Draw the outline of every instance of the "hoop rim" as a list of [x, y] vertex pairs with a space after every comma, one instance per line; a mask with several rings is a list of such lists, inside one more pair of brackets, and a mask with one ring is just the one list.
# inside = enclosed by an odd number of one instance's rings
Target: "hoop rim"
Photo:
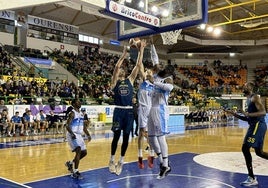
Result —
[[183, 29], [176, 29], [178, 30], [173, 30], [165, 32], [160, 33], [164, 45], [172, 45], [177, 43], [179, 35], [180, 37], [182, 30]]

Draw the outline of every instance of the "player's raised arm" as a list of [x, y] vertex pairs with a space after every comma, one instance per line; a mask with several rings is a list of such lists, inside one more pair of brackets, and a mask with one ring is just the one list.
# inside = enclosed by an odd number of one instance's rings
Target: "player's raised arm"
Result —
[[127, 46], [124, 46], [124, 48], [123, 52], [121, 56], [118, 60], [115, 66], [115, 70], [114, 68], [111, 84], [111, 87], [114, 88], [114, 86], [115, 86], [119, 76], [120, 68], [123, 62], [126, 57], [127, 53]]
[[134, 81], [136, 78], [140, 70], [140, 66], [142, 65], [143, 55], [145, 46], [147, 45], [146, 40], [141, 40], [140, 45], [138, 56], [135, 67], [133, 69], [130, 75], [129, 74], [129, 79], [132, 84], [134, 83]]

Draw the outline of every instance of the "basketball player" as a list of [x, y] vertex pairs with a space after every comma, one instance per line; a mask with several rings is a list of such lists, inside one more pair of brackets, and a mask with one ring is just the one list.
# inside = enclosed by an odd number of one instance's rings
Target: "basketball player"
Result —
[[[143, 148], [142, 150], [144, 138], [148, 139], [147, 123], [149, 114], [151, 107], [151, 94], [153, 90], [154, 85], [152, 84], [153, 80], [153, 66], [158, 64], [159, 61], [154, 44], [153, 43], [152, 37], [151, 36], [150, 43], [150, 48], [151, 48], [150, 52], [151, 56], [152, 64], [148, 64], [146, 67], [146, 71], [145, 71], [143, 63], [140, 67], [140, 73], [143, 80], [139, 87], [138, 94], [139, 105], [138, 118], [139, 131], [138, 140], [138, 166], [141, 170], [142, 169], [144, 168], [143, 157]], [[154, 155], [154, 151], [150, 144], [148, 146], [149, 155], [148, 158], [148, 166], [149, 168], [153, 168]]]
[[[139, 71], [139, 67], [142, 62], [144, 49], [146, 45], [146, 41], [141, 39], [141, 48], [140, 46], [136, 64], [131, 73], [127, 78], [125, 72], [121, 66], [127, 54], [127, 48], [125, 47], [122, 55], [119, 59], [115, 66], [112, 79], [111, 86], [114, 92], [114, 99], [115, 107], [113, 117], [113, 121], [112, 130], [114, 134], [113, 139], [111, 145], [111, 154], [109, 164], [109, 171], [118, 175], [122, 172], [122, 169], [124, 161], [124, 157], [127, 150], [130, 132], [133, 128], [134, 117], [133, 112], [132, 106], [133, 90], [133, 85]], [[123, 130], [123, 140], [121, 148], [121, 156], [117, 164], [115, 164], [115, 155], [117, 148], [118, 143], [121, 133]]]
[[166, 67], [164, 70], [160, 70], [154, 78], [152, 82], [154, 85], [154, 89], [152, 93], [152, 106], [149, 114], [148, 123], [148, 136], [150, 145], [152, 146], [158, 157], [160, 164], [160, 171], [156, 179], [162, 179], [166, 177], [171, 170], [169, 163], [168, 156], [168, 147], [165, 135], [169, 133], [167, 129], [169, 116], [168, 105], [168, 99], [169, 95], [173, 88], [173, 78], [172, 80], [173, 69]]
[[264, 106], [261, 101], [261, 99], [259, 95], [253, 93], [254, 84], [248, 83], [244, 85], [243, 91], [247, 98], [248, 108], [247, 112], [242, 111], [242, 116], [233, 111], [229, 110], [225, 110], [227, 112], [244, 121], [248, 121], [249, 127], [245, 136], [244, 141], [242, 147], [242, 151], [245, 159], [248, 172], [248, 178], [244, 181], [240, 183], [243, 186], [254, 186], [258, 185], [258, 181], [253, 172], [252, 161], [252, 157], [250, 151], [251, 147], [255, 149], [256, 155], [264, 159], [268, 159], [268, 153], [263, 151], [263, 146], [265, 135], [267, 128], [265, 120], [266, 111]]
[[[71, 161], [67, 161], [65, 164], [68, 169], [71, 173], [71, 177], [78, 179], [84, 179], [81, 175], [78, 170], [80, 160], [86, 156], [87, 154], [86, 146], [83, 138], [82, 135], [83, 131], [86, 134], [89, 142], [91, 141], [91, 137], [84, 122], [84, 116], [82, 112], [80, 112], [81, 103], [79, 99], [74, 99], [72, 102], [73, 109], [72, 110], [69, 114], [68, 116], [66, 128], [67, 130], [66, 137], [72, 151], [73, 152], [75, 152], [75, 156], [73, 160]], [[73, 162], [74, 164], [74, 170], [73, 167]]]
[[[151, 83], [153, 79], [153, 75], [151, 70], [149, 69], [148, 68], [145, 72], [144, 69], [143, 65], [142, 63], [141, 69], [141, 73], [143, 81], [140, 85], [139, 87], [138, 94], [138, 101], [139, 99], [138, 105], [139, 103], [138, 118], [139, 131], [138, 140], [138, 165], [140, 169], [144, 169], [143, 158], [143, 152], [142, 152], [144, 137], [147, 138], [147, 123], [148, 117], [151, 107], [151, 93], [153, 90], [154, 85]], [[151, 168], [153, 167], [154, 153], [153, 149], [149, 146], [148, 166]]]

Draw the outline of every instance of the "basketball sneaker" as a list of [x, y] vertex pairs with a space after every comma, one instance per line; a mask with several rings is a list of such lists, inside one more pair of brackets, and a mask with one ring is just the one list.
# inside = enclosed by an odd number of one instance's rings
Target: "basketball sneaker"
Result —
[[109, 169], [110, 173], [116, 173], [116, 166], [114, 162], [115, 161], [110, 161], [109, 164]]
[[142, 157], [138, 157], [138, 166], [140, 169], [144, 169], [144, 168], [143, 158]]
[[253, 178], [249, 176], [248, 177], [245, 181], [244, 181], [240, 183], [241, 186], [250, 187], [250, 186], [254, 186], [258, 185], [258, 182], [256, 177], [254, 178]]
[[79, 179], [83, 179], [83, 177], [80, 173], [79, 171], [72, 173], [71, 176], [72, 178]]
[[119, 161], [116, 166], [116, 173], [115, 171], [116, 175], [120, 175], [122, 171], [123, 167], [123, 163], [122, 163]]
[[154, 163], [153, 165], [154, 157], [155, 156], [148, 156], [148, 166], [149, 168], [153, 168], [153, 167]]
[[157, 177], [157, 179], [162, 179], [166, 177], [171, 171], [171, 168], [169, 164], [168, 167], [162, 166], [160, 163], [160, 171]]
[[65, 165], [70, 173], [73, 173], [73, 165], [71, 161], [67, 161], [65, 164]]

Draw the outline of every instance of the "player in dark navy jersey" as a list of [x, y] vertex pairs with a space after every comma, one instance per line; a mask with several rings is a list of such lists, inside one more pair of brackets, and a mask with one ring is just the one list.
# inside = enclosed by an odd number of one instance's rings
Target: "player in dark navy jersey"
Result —
[[264, 105], [262, 104], [260, 96], [257, 94], [253, 93], [254, 84], [250, 83], [245, 84], [243, 89], [244, 93], [247, 97], [248, 107], [247, 112], [242, 111], [243, 116], [236, 113], [234, 111], [226, 110], [229, 113], [240, 119], [248, 122], [249, 127], [245, 136], [244, 141], [242, 147], [242, 151], [245, 158], [246, 163], [248, 171], [248, 178], [244, 181], [240, 183], [243, 186], [254, 186], [258, 185], [258, 181], [253, 172], [252, 161], [252, 157], [250, 152], [250, 148], [254, 148], [256, 155], [265, 159], [268, 159], [268, 153], [263, 151], [263, 145], [266, 131], [267, 127], [265, 120], [266, 111]]
[[[124, 157], [128, 147], [129, 137], [130, 133], [133, 128], [134, 117], [132, 104], [133, 92], [133, 85], [139, 71], [140, 64], [142, 63], [144, 48], [146, 45], [146, 41], [142, 39], [138, 55], [137, 62], [130, 75], [127, 78], [124, 70], [121, 66], [125, 59], [127, 54], [127, 48], [125, 47], [122, 55], [119, 59], [115, 66], [112, 79], [111, 86], [113, 90], [114, 94], [114, 99], [115, 107], [113, 115], [113, 123], [112, 130], [114, 134], [113, 139], [111, 145], [111, 155], [109, 163], [109, 171], [118, 175], [121, 173], [124, 161]], [[117, 148], [118, 143], [121, 133], [123, 130], [123, 140], [121, 148], [121, 156], [117, 165], [115, 162], [115, 155]]]

